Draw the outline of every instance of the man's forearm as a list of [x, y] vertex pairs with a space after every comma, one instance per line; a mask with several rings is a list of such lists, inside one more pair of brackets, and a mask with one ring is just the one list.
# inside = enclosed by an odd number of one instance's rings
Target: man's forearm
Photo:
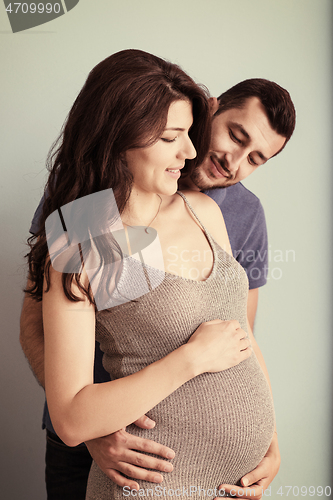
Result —
[[248, 294], [247, 309], [247, 314], [249, 322], [252, 331], [253, 333], [256, 313], [257, 312], [258, 300], [259, 289], [257, 288], [255, 289], [250, 289]]
[[36, 301], [26, 294], [23, 303], [20, 321], [20, 343], [23, 351], [36, 378], [40, 385], [44, 388], [45, 384], [44, 379], [44, 339], [42, 317], [42, 303]]
[[265, 362], [264, 358], [258, 345], [256, 341], [253, 336], [252, 331], [250, 333], [250, 337], [253, 350], [257, 358], [263, 372], [267, 380], [271, 392], [272, 394], [272, 392], [268, 371]]
[[269, 376], [265, 361], [260, 349], [254, 337], [251, 329], [250, 328], [249, 322], [248, 321], [249, 335], [253, 350], [257, 358], [263, 372], [267, 380], [272, 397], [273, 397], [271, 385]]

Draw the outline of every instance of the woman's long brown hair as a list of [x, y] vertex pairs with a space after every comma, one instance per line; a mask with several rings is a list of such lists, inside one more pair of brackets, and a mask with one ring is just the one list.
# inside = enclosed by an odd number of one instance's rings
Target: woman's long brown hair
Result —
[[[178, 66], [153, 55], [139, 50], [130, 49], [119, 52], [105, 59], [92, 70], [74, 103], [59, 137], [51, 149], [47, 161], [47, 165], [50, 172], [45, 191], [45, 199], [37, 233], [29, 238], [30, 251], [27, 255], [29, 266], [29, 277], [33, 285], [27, 290], [37, 301], [42, 299], [44, 272], [48, 290], [50, 283], [49, 272], [50, 262], [47, 258], [48, 249], [45, 232], [45, 222], [49, 215], [68, 203], [84, 196], [112, 187], [119, 212], [122, 213], [130, 195], [132, 183], [132, 176], [124, 161], [124, 153], [131, 148], [145, 147], [151, 145], [161, 137], [166, 124], [169, 107], [173, 101], [187, 99], [192, 103], [193, 115], [193, 123], [189, 135], [197, 152], [196, 159], [185, 162], [187, 173], [200, 164], [208, 151], [210, 140], [210, 116], [206, 90], [200, 87]], [[91, 291], [80, 282], [80, 273], [62, 273], [64, 294], [72, 301], [81, 300], [72, 292], [72, 283], [75, 282], [84, 295], [93, 303]]]

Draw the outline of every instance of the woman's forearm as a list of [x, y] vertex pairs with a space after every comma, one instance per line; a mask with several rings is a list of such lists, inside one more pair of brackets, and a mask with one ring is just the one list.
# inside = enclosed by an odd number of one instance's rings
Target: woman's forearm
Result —
[[[128, 425], [159, 403], [195, 375], [189, 358], [191, 349], [185, 344], [161, 360], [157, 361], [138, 372], [132, 375], [106, 383], [89, 385], [80, 390], [61, 412], [54, 412], [55, 418], [51, 417], [55, 428], [63, 441], [70, 446], [75, 446], [84, 441], [112, 433]], [[53, 412], [52, 405], [50, 409], [52, 416]]]

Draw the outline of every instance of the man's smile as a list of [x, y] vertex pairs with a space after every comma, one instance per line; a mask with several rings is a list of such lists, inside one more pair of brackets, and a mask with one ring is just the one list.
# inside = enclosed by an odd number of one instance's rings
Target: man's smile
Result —
[[210, 158], [210, 162], [211, 172], [216, 178], [224, 178], [231, 179], [231, 176], [227, 169], [223, 166], [223, 160], [219, 160], [216, 156], [215, 154], [211, 154], [209, 158]]

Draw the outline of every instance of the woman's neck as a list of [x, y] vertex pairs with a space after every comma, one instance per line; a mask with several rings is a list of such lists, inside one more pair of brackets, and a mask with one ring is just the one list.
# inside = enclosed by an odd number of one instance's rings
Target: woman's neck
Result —
[[156, 193], [147, 193], [141, 192], [133, 188], [129, 199], [121, 216], [123, 223], [133, 226], [144, 226], [148, 227], [157, 217], [162, 205], [164, 196], [161, 196]]

